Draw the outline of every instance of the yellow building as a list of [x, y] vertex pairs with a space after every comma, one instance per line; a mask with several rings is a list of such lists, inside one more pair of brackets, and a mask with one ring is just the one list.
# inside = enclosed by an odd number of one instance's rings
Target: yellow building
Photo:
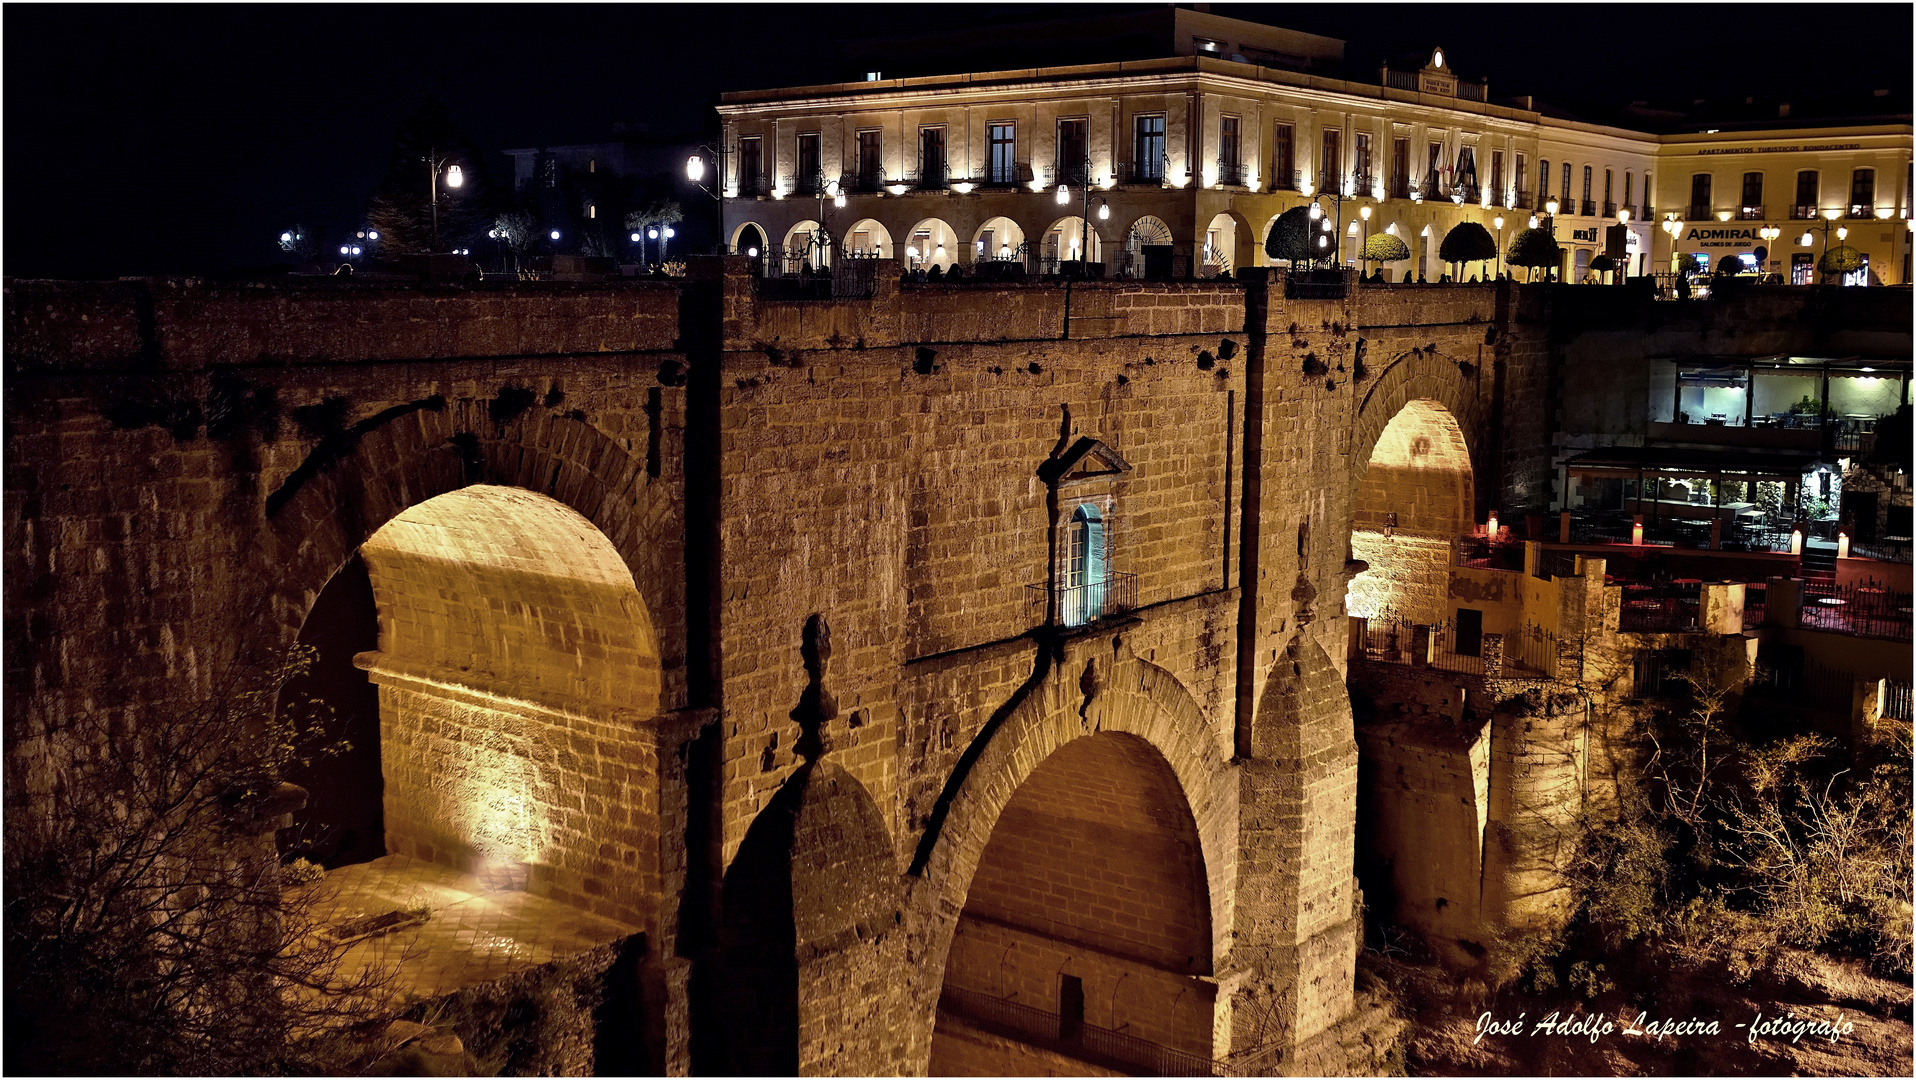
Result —
[[1322, 75], [1342, 64], [1344, 42], [1178, 8], [1158, 13], [1161, 59], [889, 79], [725, 94], [720, 103], [725, 240], [735, 251], [777, 253], [783, 267], [823, 263], [840, 251], [900, 259], [918, 269], [994, 263], [1043, 274], [1080, 259], [1107, 276], [1211, 276], [1241, 266], [1266, 265], [1265, 240], [1283, 212], [1315, 202], [1311, 252], [1355, 264], [1368, 233], [1389, 232], [1405, 242], [1410, 258], [1384, 265], [1392, 280], [1435, 280], [1452, 271], [1466, 278], [1508, 270], [1497, 261], [1451, 267], [1439, 258], [1444, 236], [1466, 221], [1484, 226], [1503, 252], [1516, 232], [1534, 224], [1551, 229], [1564, 249], [1562, 275], [1583, 281], [1594, 258], [1608, 250], [1631, 275], [1670, 269], [1672, 236], [1657, 224], [1684, 212], [1693, 174], [1710, 173], [1709, 228], [1677, 237], [1677, 247], [1718, 243], [1721, 214], [1742, 212], [1736, 154], [1764, 154], [1766, 208], [1786, 210], [1795, 171], [1817, 172], [1816, 206], [1847, 210], [1852, 172], [1874, 170], [1865, 229], [1852, 230], [1852, 245], [1866, 251], [1876, 281], [1907, 282], [1892, 228], [1873, 215], [1907, 216], [1911, 126], [1673, 136], [1562, 117], [1528, 98], [1492, 103], [1487, 85], [1458, 77], [1441, 47], [1415, 64], [1382, 68], [1375, 83]]

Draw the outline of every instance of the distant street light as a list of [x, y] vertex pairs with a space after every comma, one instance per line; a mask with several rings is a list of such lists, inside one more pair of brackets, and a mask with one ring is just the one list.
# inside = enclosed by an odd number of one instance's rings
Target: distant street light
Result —
[[422, 160], [428, 166], [432, 229], [432, 250], [437, 252], [439, 245], [437, 198], [441, 169], [445, 170], [444, 185], [452, 190], [462, 187], [464, 182], [463, 171], [459, 165], [450, 163], [448, 158], [437, 155], [436, 150], [431, 150]]

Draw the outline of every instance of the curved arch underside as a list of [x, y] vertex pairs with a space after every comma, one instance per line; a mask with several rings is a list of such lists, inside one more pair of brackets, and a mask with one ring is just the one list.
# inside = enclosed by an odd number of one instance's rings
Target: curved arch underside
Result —
[[1390, 419], [1375, 441], [1354, 494], [1350, 537], [1353, 556], [1370, 564], [1370, 569], [1351, 580], [1347, 604], [1351, 614], [1371, 618], [1390, 613], [1427, 622], [1441, 621], [1449, 615], [1450, 540], [1469, 531], [1474, 513], [1473, 470], [1463, 430], [1456, 417], [1440, 402], [1421, 398], [1408, 401]]

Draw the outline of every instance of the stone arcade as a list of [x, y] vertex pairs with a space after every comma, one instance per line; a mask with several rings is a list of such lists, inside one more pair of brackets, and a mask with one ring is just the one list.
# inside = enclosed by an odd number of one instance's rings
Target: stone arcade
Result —
[[[478, 938], [418, 927], [434, 970], [408, 974], [422, 997], [453, 995], [535, 965], [584, 955], [605, 974], [627, 1068], [683, 1073], [992, 1074], [1061, 1069], [1356, 1073], [1379, 1069], [1392, 1023], [1353, 988], [1364, 901], [1356, 876], [1360, 751], [1346, 689], [1347, 593], [1424, 589], [1430, 545], [1499, 507], [1512, 516], [1548, 505], [1550, 351], [1545, 294], [1518, 286], [1362, 287], [1332, 299], [1292, 299], [1280, 270], [1234, 282], [900, 285], [894, 269], [866, 300], [768, 300], [743, 258], [695, 260], [687, 282], [435, 287], [329, 282], [263, 286], [164, 280], [7, 284], [7, 782], [20, 792], [43, 780], [58, 717], [102, 708], [138, 720], [206, 692], [222, 658], [247, 648], [319, 641], [376, 728], [368, 784], [303, 777], [316, 812], [370, 824], [372, 840], [328, 876], [367, 896], [429, 885]], [[1456, 873], [1439, 844], [1391, 848], [1405, 883]], [[1430, 928], [1463, 939], [1482, 934], [1473, 900]], [[1412, 750], [1373, 731], [1364, 744], [1409, 761]], [[553, 1067], [591, 1070], [586, 1051]]]

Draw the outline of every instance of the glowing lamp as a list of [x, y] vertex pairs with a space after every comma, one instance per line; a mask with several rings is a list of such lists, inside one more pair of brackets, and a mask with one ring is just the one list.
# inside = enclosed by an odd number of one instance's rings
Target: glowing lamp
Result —
[[451, 165], [447, 170], [445, 181], [447, 188], [460, 188], [463, 184], [463, 173], [460, 165]]
[[1803, 533], [1800, 527], [1792, 529], [1791, 535], [1790, 554], [1795, 555], [1801, 555], [1803, 544]]
[[1061, 205], [1067, 203], [1069, 198], [1068, 186], [1064, 184], [1060, 184], [1056, 190], [1056, 202]]
[[756, 258], [759, 254], [759, 250], [756, 246], [748, 248], [747, 254], [751, 257]]
[[379, 239], [379, 233], [375, 230], [369, 230], [367, 234], [367, 238], [375, 241]]
[[890, 185], [887, 190], [894, 196], [902, 196], [909, 190], [907, 185], [901, 183]]
[[1314, 221], [1319, 219], [1323, 216], [1321, 208], [1318, 204], [1314, 203], [1309, 207], [1308, 218]]
[[1839, 531], [1838, 536], [1838, 547], [1837, 558], [1846, 558], [1850, 557], [1850, 538], [1846, 531]]
[[560, 239], [561, 235], [560, 230], [554, 229], [549, 234], [551, 240], [556, 241]]
[[1499, 527], [1498, 516], [1496, 510], [1491, 510], [1488, 515], [1486, 526], [1486, 536], [1494, 539], [1498, 533]]
[[1848, 231], [1846, 227], [1839, 227], [1837, 230], [1837, 234], [1839, 241], [1846, 240]]
[[1362, 206], [1359, 211], [1360, 217], [1366, 222], [1372, 217], [1372, 208], [1368, 206]]
[[[960, 194], [968, 194], [974, 189], [975, 185], [970, 182], [957, 182], [952, 185], [952, 190]], [[838, 205], [842, 206], [844, 202], [840, 201]]]
[[646, 235], [648, 239], [657, 239], [659, 235], [658, 229], [656, 227], [648, 228]]
[[1557, 199], [1550, 199], [1545, 204], [1545, 210], [1548, 215], [1553, 217], [1557, 215], [1561, 204]]
[[699, 182], [702, 178], [704, 170], [704, 163], [700, 157], [696, 155], [688, 156], [685, 168], [686, 175], [689, 180], [695, 183]]
[[1496, 229], [1501, 230], [1505, 224], [1505, 219], [1500, 215], [1493, 218], [1493, 224]]
[[1110, 208], [1108, 204], [1101, 204], [1097, 215], [1100, 220], [1108, 220], [1110, 216]]
[[630, 235], [630, 240], [635, 243], [641, 241], [641, 234], [635, 232]]
[[293, 234], [289, 231], [280, 233], [280, 243], [291, 243], [293, 240]]
[[1617, 219], [1619, 224], [1627, 224], [1631, 216], [1629, 209], [1618, 210]]
[[1637, 514], [1633, 519], [1631, 545], [1636, 546], [1643, 546], [1644, 540], [1644, 528], [1642, 514]]

